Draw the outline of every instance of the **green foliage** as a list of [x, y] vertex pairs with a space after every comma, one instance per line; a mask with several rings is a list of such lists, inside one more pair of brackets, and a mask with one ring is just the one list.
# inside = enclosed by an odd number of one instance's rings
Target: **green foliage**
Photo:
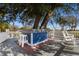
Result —
[[[10, 22], [13, 22], [14, 23], [15, 21], [18, 21], [21, 22], [22, 24], [24, 24], [24, 22], [28, 22], [29, 18], [32, 18], [33, 20], [32, 21], [34, 21], [34, 19], [36, 20], [40, 20], [40, 19], [35, 19], [37, 16], [40, 16], [41, 17], [45, 15], [45, 13], [52, 13], [53, 12], [53, 10], [56, 10], [57, 8], [61, 8], [64, 9], [64, 11], [66, 11], [66, 14], [72, 11], [71, 10], [73, 8], [69, 7], [69, 4], [61, 4], [61, 3], [59, 4], [59, 3], [51, 3], [49, 4], [48, 2], [46, 5], [45, 3], [41, 3], [41, 4], [35, 3], [35, 4], [28, 4], [27, 2], [26, 4], [21, 4], [20, 2], [18, 5], [16, 2], [15, 4], [10, 4], [8, 3], [8, 4], [0, 4], [0, 17], [2, 17], [2, 18], [5, 17], [6, 14], [9, 14], [7, 18], [6, 21], [8, 21], [10, 23]], [[58, 20], [57, 19], [55, 21], [57, 20], [59, 22], [60, 25], [65, 25], [66, 24], [66, 21], [64, 19], [61, 18]], [[41, 28], [42, 26], [46, 26], [48, 21], [46, 19], [48, 19], [49, 17], [47, 17], [44, 20], [41, 26]], [[56, 14], [58, 19], [58, 16], [61, 14]], [[20, 19], [17, 20], [16, 18], [19, 17]], [[37, 22], [38, 23], [37, 25], [39, 24], [40, 21]], [[57, 11], [58, 12], [58, 11]], [[54, 16], [54, 15], [53, 15]], [[34, 18], [34, 19], [33, 18]], [[0, 21], [1, 22], [1, 21]], [[47, 22], [46, 22], [47, 21]], [[35, 25], [34, 25], [35, 26]]]
[[58, 21], [60, 25], [66, 25], [67, 21], [68, 20], [66, 20], [62, 17], [60, 17]]
[[19, 28], [19, 30], [31, 30], [33, 28], [29, 27], [23, 27]]
[[7, 30], [5, 29], [11, 28], [9, 26], [11, 25], [5, 22], [2, 23], [0, 23], [0, 30], [1, 32]]

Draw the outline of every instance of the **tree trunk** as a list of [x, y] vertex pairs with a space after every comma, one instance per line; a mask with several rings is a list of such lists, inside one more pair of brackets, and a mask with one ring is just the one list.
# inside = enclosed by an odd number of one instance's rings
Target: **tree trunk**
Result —
[[47, 13], [40, 27], [40, 29], [43, 28], [45, 29], [47, 25], [49, 16], [50, 16], [50, 13]]
[[46, 29], [48, 21], [48, 18], [53, 14], [50, 12], [48, 12], [45, 17], [40, 27], [40, 30], [42, 28]]
[[15, 31], [15, 24], [13, 20], [13, 31]]
[[41, 18], [41, 16], [36, 16], [36, 18], [34, 24], [33, 29], [37, 29], [39, 24], [39, 22]]

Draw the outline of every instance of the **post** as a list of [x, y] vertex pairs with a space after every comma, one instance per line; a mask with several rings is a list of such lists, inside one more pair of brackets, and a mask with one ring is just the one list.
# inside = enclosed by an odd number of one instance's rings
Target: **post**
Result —
[[53, 39], [54, 37], [55, 30], [53, 28]]
[[31, 46], [33, 46], [33, 33], [31, 33]]
[[20, 39], [18, 41], [20, 46], [21, 44], [21, 36], [20, 34]]
[[24, 39], [25, 36], [22, 35], [22, 40], [21, 38], [22, 43], [22, 47], [24, 47], [24, 41], [25, 37]]
[[73, 41], [74, 47], [77, 47], [76, 40], [76, 38], [73, 38]]

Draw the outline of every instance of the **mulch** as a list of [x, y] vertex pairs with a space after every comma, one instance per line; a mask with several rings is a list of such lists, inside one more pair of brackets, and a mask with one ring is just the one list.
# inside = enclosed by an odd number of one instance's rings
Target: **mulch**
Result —
[[46, 45], [52, 44], [53, 40], [49, 40], [45, 42], [37, 45], [35, 46], [29, 46], [28, 44], [24, 44], [24, 47], [19, 46], [23, 49], [24, 49], [24, 51], [28, 54], [33, 54], [37, 52], [39, 48], [40, 50], [42, 48]]

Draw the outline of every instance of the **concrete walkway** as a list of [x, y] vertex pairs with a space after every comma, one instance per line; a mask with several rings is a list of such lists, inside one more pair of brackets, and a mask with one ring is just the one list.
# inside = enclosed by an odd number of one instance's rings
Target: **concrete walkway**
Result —
[[6, 40], [8, 39], [8, 33], [4, 32], [0, 32], [0, 43], [1, 43]]

